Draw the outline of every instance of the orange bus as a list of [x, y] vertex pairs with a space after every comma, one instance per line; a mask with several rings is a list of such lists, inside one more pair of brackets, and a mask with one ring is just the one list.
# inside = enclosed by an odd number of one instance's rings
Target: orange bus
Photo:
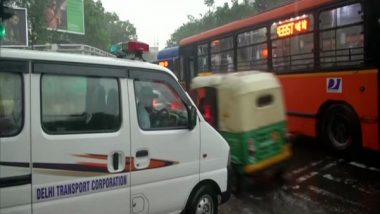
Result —
[[287, 111], [288, 129], [290, 133], [316, 137], [336, 150], [346, 151], [360, 146], [380, 152], [379, 132], [379, 106], [380, 22], [380, 0], [347, 0], [343, 1], [331, 0], [300, 0], [245, 19], [239, 20], [184, 39], [180, 41], [180, 51], [181, 69], [184, 73], [182, 81], [189, 85], [192, 78], [202, 73], [238, 72], [248, 70], [262, 70], [275, 73], [282, 83]]

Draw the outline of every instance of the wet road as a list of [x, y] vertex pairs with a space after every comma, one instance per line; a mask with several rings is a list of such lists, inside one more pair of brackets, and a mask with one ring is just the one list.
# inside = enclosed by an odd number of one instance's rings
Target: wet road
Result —
[[369, 213], [380, 213], [380, 154], [376, 154], [368, 151], [361, 151], [353, 156], [349, 156], [343, 157], [327, 151], [311, 139], [299, 139], [293, 145], [293, 158], [287, 167], [284, 175], [285, 179], [281, 183], [272, 176], [258, 176], [246, 178], [246, 184], [243, 193], [238, 196], [233, 195], [229, 201], [220, 207], [220, 213], [225, 214], [246, 214], [250, 213], [261, 214], [265, 214], [269, 213], [274, 214], [302, 214], [306, 213], [319, 214], [342, 213], [346, 214]]

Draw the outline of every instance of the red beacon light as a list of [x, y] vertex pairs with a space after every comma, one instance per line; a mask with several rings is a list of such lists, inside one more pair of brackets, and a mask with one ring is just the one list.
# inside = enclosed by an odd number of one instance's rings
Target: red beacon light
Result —
[[137, 41], [130, 41], [126, 43], [127, 47], [126, 48], [122, 48], [128, 53], [138, 53], [149, 52], [149, 45], [145, 43]]
[[149, 52], [149, 45], [145, 43], [137, 41], [127, 41], [129, 42], [124, 42], [116, 44], [111, 47], [111, 52], [117, 56], [119, 58], [124, 58], [139, 59], [143, 61], [145, 61], [143, 58], [143, 53]]

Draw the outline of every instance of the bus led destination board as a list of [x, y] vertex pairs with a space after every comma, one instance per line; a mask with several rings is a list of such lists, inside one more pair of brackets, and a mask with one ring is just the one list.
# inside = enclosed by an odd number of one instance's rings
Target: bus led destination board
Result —
[[305, 32], [309, 31], [310, 26], [310, 22], [309, 18], [303, 18], [301, 19], [296, 20], [292, 21], [289, 21], [285, 23], [278, 24], [276, 28], [277, 36], [281, 38], [282, 37], [291, 36], [298, 33]]

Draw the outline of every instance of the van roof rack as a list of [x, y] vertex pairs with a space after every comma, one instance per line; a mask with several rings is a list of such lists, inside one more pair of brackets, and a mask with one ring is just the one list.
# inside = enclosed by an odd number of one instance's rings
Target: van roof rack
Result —
[[88, 55], [96, 56], [115, 57], [113, 54], [91, 46], [82, 44], [46, 44], [42, 45], [32, 45], [27, 48], [28, 49], [43, 51], [48, 51], [66, 53], [70, 53]]

